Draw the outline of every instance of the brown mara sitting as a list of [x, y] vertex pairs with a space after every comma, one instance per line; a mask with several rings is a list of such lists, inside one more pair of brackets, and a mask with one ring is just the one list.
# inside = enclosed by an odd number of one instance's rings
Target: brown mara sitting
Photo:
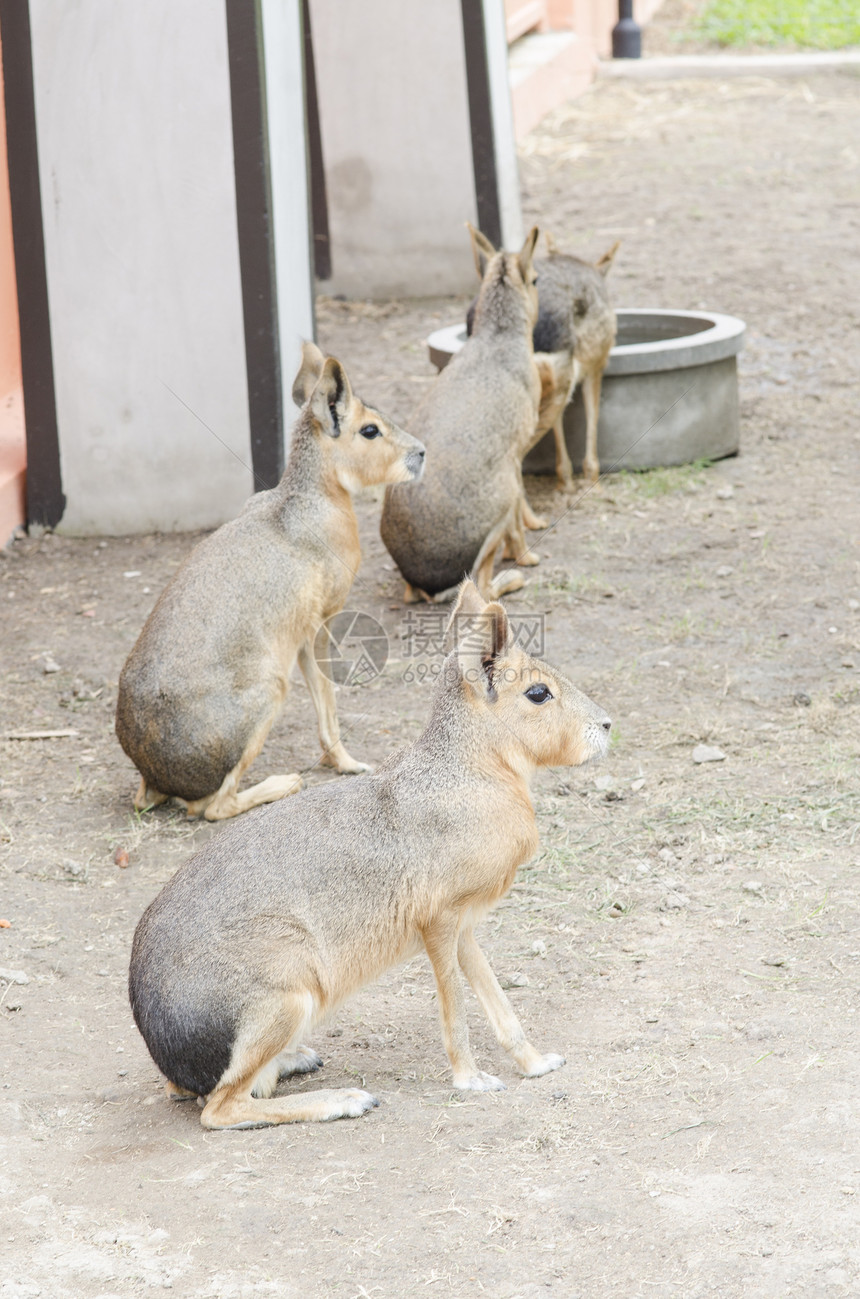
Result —
[[289, 460], [277, 488], [253, 496], [236, 519], [218, 529], [196, 547], [159, 598], [125, 664], [119, 680], [116, 729], [120, 743], [142, 776], [135, 803], [139, 811], [173, 797], [186, 805], [189, 814], [220, 820], [296, 792], [303, 782], [297, 773], [273, 776], [242, 792], [237, 788], [246, 770], [258, 755], [284, 701], [297, 657], [317, 714], [324, 764], [346, 774], [369, 769], [349, 755], [340, 739], [333, 684], [319, 669], [312, 646], [320, 625], [342, 609], [360, 562], [359, 534], [351, 493], [360, 486], [415, 481], [423, 472], [423, 445], [354, 395], [342, 365], [307, 342], [292, 394], [302, 409], [293, 431]]
[[518, 868], [539, 846], [529, 778], [540, 765], [578, 765], [607, 751], [610, 719], [558, 671], [514, 646], [501, 604], [486, 604], [469, 581], [463, 585], [450, 628], [457, 646], [444, 663], [426, 730], [415, 742], [348, 786], [331, 782], [255, 812], [221, 832], [177, 872], [144, 913], [134, 936], [128, 989], [135, 1020], [174, 1097], [205, 1097], [201, 1121], [208, 1128], [231, 1128], [359, 1116], [378, 1102], [360, 1089], [324, 1090], [274, 1097], [280, 1078], [319, 1067], [320, 1059], [305, 1043], [314, 1026], [354, 991], [425, 947], [436, 978], [444, 1044], [458, 1089], [498, 1090], [505, 1084], [479, 1068], [470, 1050], [462, 975], [470, 982], [500, 1043], [522, 1074], [535, 1077], [562, 1066], [564, 1059], [531, 1046], [476, 940], [475, 925], [510, 889]]

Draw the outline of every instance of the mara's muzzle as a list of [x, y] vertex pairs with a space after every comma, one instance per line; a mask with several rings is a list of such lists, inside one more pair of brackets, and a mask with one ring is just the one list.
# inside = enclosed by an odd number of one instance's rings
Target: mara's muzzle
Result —
[[418, 443], [415, 448], [408, 453], [405, 457], [405, 466], [410, 475], [410, 481], [418, 481], [422, 477], [425, 466], [425, 457], [426, 453], [423, 445]]
[[585, 739], [591, 751], [588, 756], [592, 759], [598, 759], [606, 756], [609, 748], [612, 720], [604, 713], [601, 717], [589, 721], [587, 725]]

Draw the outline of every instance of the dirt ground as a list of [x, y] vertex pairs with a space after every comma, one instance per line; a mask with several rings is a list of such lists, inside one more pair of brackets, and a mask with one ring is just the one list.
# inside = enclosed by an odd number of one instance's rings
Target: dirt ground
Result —
[[[350, 1002], [313, 1042], [325, 1058], [322, 1086], [367, 1085], [382, 1105], [359, 1121], [207, 1135], [194, 1105], [170, 1103], [129, 1014], [125, 986], [130, 937], [142, 910], [183, 859], [215, 832], [170, 809], [133, 815], [134, 772], [112, 736], [117, 674], [155, 597], [195, 538], [21, 539], [0, 557], [0, 917], [0, 967], [28, 981], [0, 980], [0, 1295], [5, 1299], [118, 1299], [162, 1289], [197, 1298], [428, 1296], [559, 1299], [836, 1296], [860, 1293], [860, 1035], [857, 1020], [860, 955], [860, 427], [857, 420], [860, 80], [832, 74], [807, 81], [600, 85], [529, 138], [521, 164], [527, 214], [550, 227], [564, 246], [596, 254], [623, 237], [611, 281], [617, 305], [705, 306], [743, 316], [750, 328], [741, 361], [742, 455], [712, 466], [612, 478], [571, 505], [547, 480], [530, 480], [531, 498], [558, 521], [537, 546], [544, 559], [510, 609], [545, 614], [548, 656], [614, 715], [614, 748], [601, 768], [545, 772], [535, 786], [543, 847], [483, 931], [485, 947], [537, 1046], [566, 1054], [566, 1068], [531, 1082], [515, 1078], [472, 999], [471, 1020], [479, 1063], [508, 1081], [504, 1094], [452, 1094], [427, 961], [417, 958]], [[421, 340], [433, 326], [460, 318], [462, 301], [319, 305], [320, 341], [344, 360], [361, 392], [403, 422], [433, 376]], [[428, 687], [407, 681], [401, 584], [378, 538], [378, 499], [360, 503], [365, 552], [351, 604], [378, 616], [391, 635], [391, 661], [372, 685], [340, 692], [340, 714], [351, 752], [373, 761], [417, 733], [428, 711]], [[310, 768], [318, 754], [309, 697], [299, 680], [254, 774]], [[74, 730], [55, 740], [9, 740], [12, 731]], [[694, 747], [719, 747], [724, 760], [695, 764]]]

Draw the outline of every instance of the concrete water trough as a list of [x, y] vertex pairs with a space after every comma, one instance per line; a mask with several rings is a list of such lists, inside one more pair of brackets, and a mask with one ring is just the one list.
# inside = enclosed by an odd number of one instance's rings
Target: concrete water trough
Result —
[[[618, 334], [603, 381], [598, 434], [598, 452], [602, 471], [651, 468], [725, 457], [737, 452], [739, 445], [739, 408], [736, 358], [743, 341], [746, 325], [735, 317], [711, 312], [628, 308], [617, 310]], [[579, 388], [565, 413], [565, 434], [574, 468], [580, 467], [584, 451], [586, 417]], [[431, 361], [441, 370], [467, 339], [465, 323], [434, 332], [427, 341]], [[555, 471], [554, 443], [550, 433], [526, 457], [523, 468], [529, 473], [550, 473]]]

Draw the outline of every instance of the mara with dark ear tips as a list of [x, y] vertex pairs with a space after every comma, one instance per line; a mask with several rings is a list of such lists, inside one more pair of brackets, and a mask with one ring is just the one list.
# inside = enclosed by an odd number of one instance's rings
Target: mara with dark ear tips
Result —
[[[581, 383], [586, 415], [586, 444], [582, 474], [591, 483], [598, 481], [600, 469], [597, 447], [597, 431], [602, 380], [616, 336], [616, 317], [604, 282], [620, 245], [618, 241], [593, 264], [561, 252], [551, 234], [546, 233], [545, 240], [549, 256], [534, 261], [538, 285], [539, 313], [533, 334], [535, 361], [541, 380], [540, 406], [533, 445], [552, 429], [556, 448], [556, 469], [559, 480], [568, 489], [573, 487], [573, 474], [563, 430], [563, 415], [577, 385]], [[471, 305], [467, 319], [467, 330], [471, 332], [476, 303]]]
[[471, 572], [485, 598], [521, 588], [523, 576], [512, 569], [493, 578], [494, 559], [504, 542], [520, 564], [536, 564], [539, 558], [528, 550], [523, 528], [542, 524], [527, 512], [522, 482], [521, 459], [534, 440], [541, 386], [533, 355], [532, 332], [537, 316], [537, 295], [532, 259], [539, 231], [533, 227], [518, 253], [497, 252], [483, 234], [469, 226], [475, 260], [482, 282], [475, 312], [473, 336], [434, 381], [430, 391], [415, 412], [411, 424], [429, 448], [428, 471], [420, 484], [387, 489], [380, 534], [407, 583], [406, 600], [449, 599], [464, 575]]
[[253, 496], [238, 517], [200, 542], [158, 599], [124, 667], [119, 682], [115, 732], [142, 777], [134, 805], [139, 811], [173, 797], [186, 805], [189, 814], [217, 821], [296, 792], [302, 784], [299, 774], [275, 775], [240, 793], [240, 780], [259, 753], [286, 696], [291, 672], [297, 657], [317, 712], [324, 764], [346, 774], [368, 770], [348, 754], [340, 739], [333, 685], [316, 664], [312, 646], [319, 627], [343, 607], [361, 558], [358, 531], [351, 495], [358, 486], [416, 481], [423, 471], [424, 446], [355, 396], [341, 364], [306, 342], [292, 397], [303, 407], [293, 430], [288, 462], [278, 487]]
[[143, 915], [134, 937], [128, 990], [135, 1019], [173, 1098], [205, 1097], [201, 1120], [207, 1128], [234, 1128], [358, 1116], [378, 1103], [367, 1091], [351, 1088], [274, 1097], [279, 1078], [318, 1067], [320, 1058], [304, 1044], [315, 1025], [351, 993], [424, 947], [435, 974], [443, 1040], [457, 1089], [503, 1090], [501, 1079], [479, 1069], [470, 1047], [462, 975], [471, 984], [499, 1042], [521, 1074], [538, 1077], [565, 1064], [562, 1055], [542, 1053], [529, 1042], [475, 937], [475, 924], [511, 889], [518, 867], [535, 853], [539, 840], [529, 782], [537, 767], [579, 764], [607, 752], [611, 720], [558, 670], [514, 646], [503, 606], [484, 602], [473, 583], [464, 583], [448, 631], [454, 647], [443, 664], [426, 730], [414, 743], [345, 787], [322, 784], [227, 827], [176, 873]]

